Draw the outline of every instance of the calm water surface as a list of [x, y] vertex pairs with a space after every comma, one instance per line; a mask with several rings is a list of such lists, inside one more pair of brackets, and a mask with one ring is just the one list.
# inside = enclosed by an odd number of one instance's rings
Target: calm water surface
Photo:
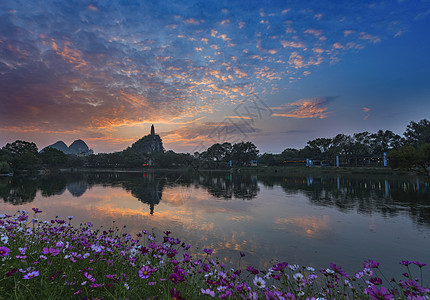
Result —
[[[214, 248], [214, 255], [233, 267], [238, 268], [239, 251], [246, 253], [241, 266], [251, 264], [265, 270], [276, 262], [281, 261], [320, 268], [327, 267], [332, 262], [342, 265], [350, 274], [359, 270], [363, 261], [369, 258], [380, 261], [387, 276], [398, 276], [405, 271], [397, 262], [404, 259], [421, 261], [430, 264], [430, 189], [427, 182], [416, 177], [353, 175], [326, 176], [294, 175], [283, 177], [264, 177], [240, 174], [220, 173], [189, 174], [170, 172], [142, 173], [114, 173], [62, 174], [51, 176], [24, 178], [0, 178], [0, 213], [12, 213], [19, 209], [30, 211], [33, 206], [44, 211], [38, 218], [45, 220], [59, 215], [65, 218], [70, 215], [75, 216], [74, 223], [90, 221], [97, 226], [110, 227], [114, 222], [118, 226], [127, 226], [125, 232], [136, 233], [144, 229], [154, 231], [159, 238], [165, 230], [173, 231], [172, 235], [192, 245], [194, 252], [202, 252], [203, 248]], [[430, 283], [430, 271], [426, 270], [426, 282]]]

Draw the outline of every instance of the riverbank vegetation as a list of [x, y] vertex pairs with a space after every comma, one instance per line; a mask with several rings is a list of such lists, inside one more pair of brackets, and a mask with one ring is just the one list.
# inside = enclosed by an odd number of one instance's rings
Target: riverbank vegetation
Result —
[[380, 130], [375, 133], [363, 132], [351, 135], [339, 134], [332, 138], [317, 138], [309, 141], [303, 149], [286, 148], [283, 152], [278, 154], [266, 153], [262, 154], [252, 142], [241, 142], [233, 144], [227, 142], [214, 144], [203, 151], [191, 153], [176, 153], [172, 151], [146, 153], [138, 151], [131, 146], [121, 152], [109, 153], [102, 153], [84, 156], [66, 154], [59, 150], [51, 148], [46, 148], [39, 152], [35, 143], [18, 140], [3, 147], [0, 151], [0, 174], [12, 172], [33, 171], [42, 169], [79, 168], [116, 169], [121, 168], [142, 169], [146, 168], [165, 169], [183, 169], [206, 170], [240, 168], [251, 166], [266, 166], [279, 168], [287, 166], [304, 166], [307, 160], [318, 166], [329, 167], [333, 166], [363, 168], [361, 169], [380, 167], [384, 165], [384, 153], [386, 153], [389, 166], [395, 169], [417, 172], [426, 175], [430, 175], [430, 121], [425, 119], [418, 122], [411, 122], [402, 137], [388, 130]]
[[143, 230], [132, 235], [117, 227], [95, 229], [90, 222], [73, 226], [73, 215], [63, 219], [58, 217], [49, 221], [42, 221], [34, 217], [43, 212], [33, 207], [33, 218], [25, 211], [19, 211], [14, 215], [0, 215], [0, 260], [0, 299], [185, 299], [231, 298], [236, 299], [429, 299], [430, 291], [422, 274], [422, 268], [427, 267], [424, 262], [402, 260], [400, 263], [406, 270], [399, 278], [382, 274], [383, 266], [372, 260], [364, 261], [363, 268], [352, 274], [348, 274], [338, 264], [330, 263], [327, 268], [316, 270], [311, 266], [302, 266], [285, 262], [277, 262], [267, 270], [260, 270], [253, 266], [241, 266], [241, 258], [246, 255], [246, 249], [238, 253], [237, 267], [233, 268], [213, 259], [213, 249], [194, 250], [191, 245], [174, 237], [170, 231], [165, 231], [163, 237], [155, 237], [153, 233]]

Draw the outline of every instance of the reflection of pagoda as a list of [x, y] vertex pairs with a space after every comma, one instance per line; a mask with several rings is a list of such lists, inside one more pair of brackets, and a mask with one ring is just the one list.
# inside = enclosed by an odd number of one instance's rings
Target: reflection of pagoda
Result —
[[149, 204], [150, 208], [150, 214], [152, 215], [154, 212], [154, 207], [159, 204], [162, 198], [162, 194], [164, 183], [158, 180], [154, 183], [153, 177], [146, 177], [144, 181], [138, 184], [131, 186], [131, 192], [133, 196], [143, 203]]
[[131, 147], [134, 151], [141, 153], [163, 152], [164, 152], [164, 149], [162, 141], [159, 135], [155, 133], [155, 129], [153, 124], [151, 127], [150, 134], [143, 137], [134, 143]]

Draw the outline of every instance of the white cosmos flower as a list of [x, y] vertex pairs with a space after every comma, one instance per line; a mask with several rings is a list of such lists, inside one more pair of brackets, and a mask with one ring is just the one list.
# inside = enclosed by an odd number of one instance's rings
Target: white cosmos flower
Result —
[[253, 281], [253, 282], [257, 287], [262, 289], [266, 287], [266, 283], [264, 279], [258, 276], [255, 276], [254, 280]]
[[2, 234], [0, 239], [2, 243], [7, 244], [8, 242], [8, 238], [9, 240], [8, 236]]
[[297, 273], [293, 275], [293, 277], [295, 280], [299, 282], [303, 281], [304, 277], [301, 273]]

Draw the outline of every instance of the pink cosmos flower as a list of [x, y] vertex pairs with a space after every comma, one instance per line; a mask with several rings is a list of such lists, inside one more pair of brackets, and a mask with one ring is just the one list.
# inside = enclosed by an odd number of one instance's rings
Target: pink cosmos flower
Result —
[[39, 276], [39, 271], [34, 271], [30, 272], [23, 276], [23, 279], [31, 279], [31, 278]]
[[89, 281], [94, 282], [97, 280], [92, 276], [93, 275], [87, 272], [84, 272], [84, 275]]
[[7, 247], [2, 246], [1, 248], [0, 246], [0, 257], [4, 257], [8, 255], [11, 250]]
[[201, 292], [204, 294], [206, 294], [212, 297], [215, 297], [215, 292], [209, 289], [204, 290], [202, 287]]
[[151, 274], [153, 271], [153, 270], [150, 266], [146, 266], [146, 265], [142, 267], [138, 272], [138, 276], [143, 279], [145, 279], [149, 278]]
[[381, 286], [381, 287], [379, 290], [377, 286], [374, 285], [370, 287], [366, 289], [366, 290], [371, 298], [372, 299], [376, 299], [387, 300], [394, 299], [394, 297], [392, 294], [388, 293], [388, 291], [385, 287]]

